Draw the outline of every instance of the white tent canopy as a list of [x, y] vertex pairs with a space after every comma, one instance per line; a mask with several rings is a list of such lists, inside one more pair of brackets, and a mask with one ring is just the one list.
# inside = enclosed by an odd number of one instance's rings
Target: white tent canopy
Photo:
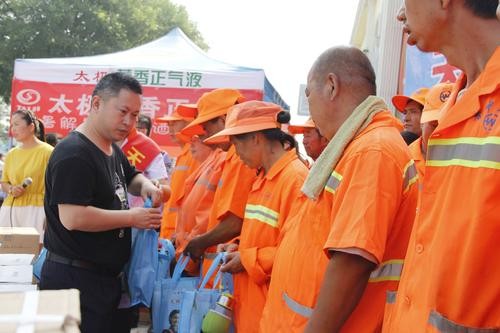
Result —
[[[14, 79], [25, 81], [41, 81], [51, 83], [60, 83], [75, 84], [76, 74], [83, 70], [94, 70], [104, 72], [110, 72], [122, 69], [146, 69], [158, 71], [180, 72], [187, 73], [191, 72], [202, 73], [202, 87], [210, 89], [228, 87], [240, 89], [263, 90], [264, 94], [263, 99], [279, 104], [288, 110], [287, 106], [266, 78], [263, 70], [259, 69], [232, 65], [211, 58], [188, 38], [180, 28], [174, 28], [165, 36], [140, 46], [127, 50], [109, 54], [83, 57], [29, 59], [17, 59], [15, 64]], [[161, 87], [179, 87], [178, 81], [165, 79], [162, 83]], [[79, 80], [78, 84], [96, 84], [88, 77], [89, 81]], [[151, 82], [140, 82], [147, 87]]]
[[[12, 91], [12, 112], [21, 109], [31, 109], [45, 125], [47, 132], [53, 132], [63, 136], [75, 128], [85, 119], [90, 109], [91, 94], [96, 83], [107, 73], [119, 71], [128, 73], [136, 78], [143, 86], [142, 104], [141, 113], [149, 116], [153, 119], [172, 113], [177, 105], [183, 103], [195, 103], [203, 93], [218, 88], [230, 88], [237, 89], [249, 99], [257, 99], [273, 102], [288, 110], [289, 108], [266, 78], [264, 71], [260, 69], [231, 65], [211, 58], [191, 41], [179, 28], [174, 28], [165, 36], [143, 45], [124, 51], [108, 54], [84, 57], [53, 58], [41, 59], [17, 59], [15, 63]], [[168, 135], [168, 126], [163, 123], [154, 123], [151, 137], [162, 146], [173, 146]]]

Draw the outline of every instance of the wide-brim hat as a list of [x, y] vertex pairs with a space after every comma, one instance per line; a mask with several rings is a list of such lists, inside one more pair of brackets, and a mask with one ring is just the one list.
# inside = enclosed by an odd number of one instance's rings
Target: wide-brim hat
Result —
[[243, 102], [245, 98], [238, 90], [232, 89], [215, 89], [215, 90], [205, 93], [200, 98], [197, 103], [198, 113], [197, 117], [180, 132], [185, 135], [191, 136], [204, 134], [201, 124], [221, 116], [226, 115], [229, 109], [236, 104]]
[[420, 120], [421, 124], [432, 121], [439, 120], [441, 114], [440, 111], [445, 102], [446, 102], [451, 94], [454, 85], [451, 83], [441, 83], [432, 87], [427, 94], [424, 106]]
[[316, 128], [314, 121], [310, 118], [303, 124], [299, 125], [289, 125], [288, 128], [288, 132], [294, 135], [297, 134], [304, 134], [305, 131], [309, 129]]
[[408, 102], [413, 101], [417, 102], [419, 104], [423, 107], [425, 103], [425, 97], [429, 90], [428, 88], [420, 88], [409, 96], [403, 95], [397, 95], [393, 96], [392, 101], [392, 102], [394, 106], [399, 112], [403, 113], [405, 112], [404, 110], [408, 103]]
[[273, 103], [260, 101], [250, 101], [235, 105], [229, 110], [226, 120], [225, 129], [204, 140], [205, 143], [219, 143], [229, 141], [229, 137], [235, 135], [249, 133], [274, 128], [281, 128], [281, 124], [277, 121], [277, 114], [284, 110], [280, 106]]
[[190, 122], [194, 120], [198, 112], [196, 104], [179, 104], [171, 115], [166, 115], [162, 117], [156, 118], [156, 122], [162, 123], [174, 121], [184, 120]]

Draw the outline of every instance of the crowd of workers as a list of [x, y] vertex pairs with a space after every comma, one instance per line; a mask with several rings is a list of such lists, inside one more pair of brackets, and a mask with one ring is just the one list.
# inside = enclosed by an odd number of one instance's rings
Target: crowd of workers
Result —
[[[375, 73], [365, 53], [353, 47], [333, 47], [320, 54], [308, 73], [306, 93], [312, 118], [302, 125], [287, 125], [291, 116], [278, 105], [260, 101], [248, 101], [235, 89], [217, 89], [206, 93], [194, 104], [180, 104], [172, 114], [155, 120], [168, 123], [170, 134], [182, 149], [169, 176], [161, 149], [145, 134], [135, 128], [141, 105], [142, 86], [133, 78], [121, 73], [108, 74], [95, 87], [88, 119], [53, 149], [36, 138], [37, 122], [31, 113], [19, 110], [12, 117], [12, 133], [22, 145], [7, 154], [1, 187], [8, 195], [0, 213], [1, 222], [37, 217], [34, 225], [42, 232], [48, 253], [39, 285], [43, 289], [78, 288], [81, 292], [83, 332], [117, 332], [116, 310], [121, 294], [119, 275], [130, 255], [130, 227], [160, 229], [160, 236], [173, 241], [178, 255], [184, 253], [191, 258], [184, 274], [192, 277], [206, 271], [218, 251], [228, 252], [221, 270], [234, 274], [234, 323], [237, 332], [496, 332], [500, 330], [499, 240], [500, 230], [500, 129], [495, 125], [500, 111], [500, 17], [498, 0], [453, 0], [429, 1], [406, 0], [398, 15], [411, 44], [425, 51], [440, 51], [464, 73], [456, 83], [444, 83], [418, 90], [410, 96], [396, 95], [391, 102], [402, 115], [403, 125], [389, 110], [383, 99], [376, 97]], [[147, 157], [139, 164], [131, 165], [124, 151], [136, 147]], [[300, 156], [294, 134], [303, 134], [303, 143], [312, 165]], [[27, 173], [46, 182], [23, 187]], [[142, 207], [141, 199], [148, 198], [163, 209]], [[140, 197], [136, 203], [127, 193]], [[25, 174], [16, 170], [29, 167]]]

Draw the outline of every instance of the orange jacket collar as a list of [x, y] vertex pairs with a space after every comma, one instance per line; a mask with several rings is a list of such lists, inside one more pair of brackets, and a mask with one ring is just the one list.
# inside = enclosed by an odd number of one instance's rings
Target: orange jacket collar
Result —
[[[500, 77], [500, 47], [497, 47], [492, 56], [487, 63], [483, 71], [467, 90], [467, 92], [457, 102], [457, 96], [460, 90], [464, 88], [467, 82], [466, 76], [462, 74], [456, 83], [450, 97], [444, 106], [442, 112], [443, 115], [439, 124], [435, 131], [436, 132], [454, 125], [477, 114], [480, 110], [480, 97], [491, 93], [498, 87], [498, 77]], [[460, 112], [450, 111], [453, 110], [460, 110]]]
[[270, 180], [274, 178], [277, 175], [288, 165], [294, 160], [298, 158], [295, 149], [292, 149], [284, 154], [270, 169], [266, 175], [265, 177]]
[[394, 127], [398, 129], [401, 129], [400, 124], [398, 120], [388, 111], [382, 111], [375, 115], [372, 120], [370, 124], [362, 131], [356, 135], [357, 136], [353, 139], [355, 140], [371, 130], [381, 127]]

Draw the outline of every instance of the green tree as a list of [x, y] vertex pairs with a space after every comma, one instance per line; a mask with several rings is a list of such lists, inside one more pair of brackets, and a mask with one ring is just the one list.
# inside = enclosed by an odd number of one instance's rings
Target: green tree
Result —
[[10, 106], [4, 102], [3, 98], [0, 95], [0, 153], [3, 153], [7, 151], [9, 147], [9, 139], [8, 135], [10, 123], [9, 120], [10, 110]]
[[84, 56], [114, 52], [129, 49], [160, 37], [176, 26], [180, 27], [197, 45], [206, 50], [208, 47], [194, 23], [189, 20], [185, 7], [173, 4], [168, 0], [144, 0], [140, 1], [130, 0], [0, 0], [0, 78], [0, 94], [6, 101], [10, 101], [11, 81], [15, 58], [35, 58]]

